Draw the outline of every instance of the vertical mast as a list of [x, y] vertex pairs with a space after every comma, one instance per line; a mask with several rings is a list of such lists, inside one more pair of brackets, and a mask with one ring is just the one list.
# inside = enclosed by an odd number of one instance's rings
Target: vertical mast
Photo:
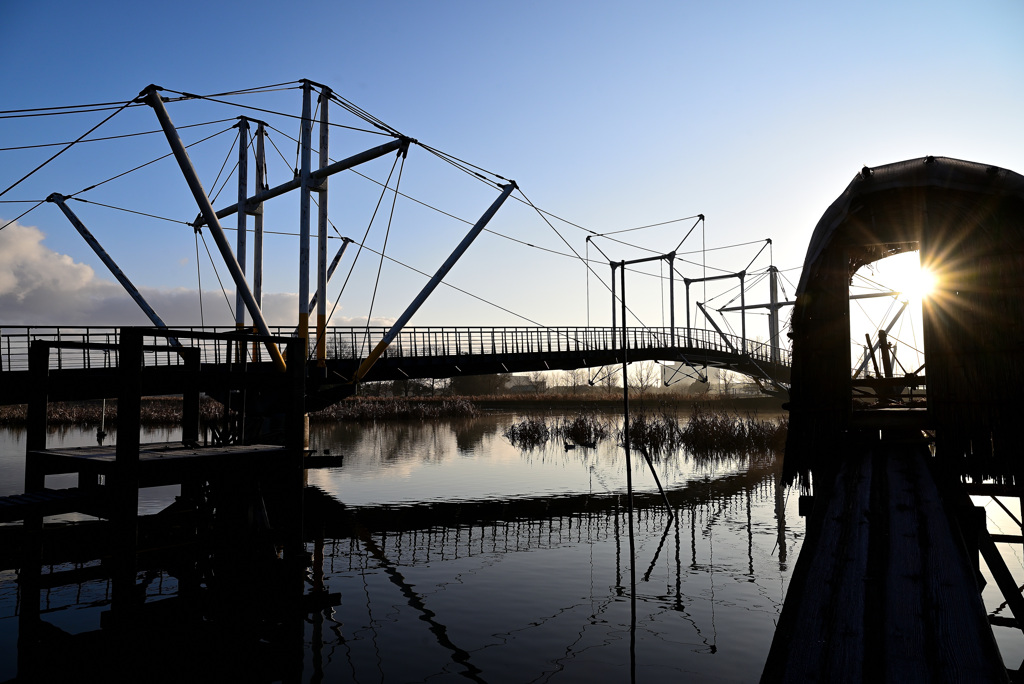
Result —
[[673, 348], [677, 346], [676, 335], [675, 313], [674, 294], [675, 290], [674, 283], [674, 266], [675, 252], [668, 254], [668, 259], [670, 278], [670, 286], [669, 291], [670, 297], [670, 316], [671, 338], [671, 345]]
[[[261, 200], [256, 206], [254, 212], [254, 234], [253, 267], [254, 298], [258, 306], [262, 306], [263, 274], [263, 240], [264, 218], [263, 204]], [[265, 127], [262, 121], [258, 123], [256, 135], [256, 170], [255, 177], [256, 193], [258, 194], [268, 189], [264, 142], [265, 136]]]
[[[317, 291], [319, 298], [317, 305], [317, 341], [316, 346], [318, 367], [322, 368], [326, 367], [326, 332], [327, 264], [328, 212], [328, 177], [324, 176], [319, 182], [317, 188], [319, 194], [317, 275]], [[320, 135], [319, 168], [324, 169], [330, 164], [329, 155], [329, 101], [332, 91], [326, 87], [321, 87], [320, 100], [320, 116], [319, 129]]]
[[[248, 196], [247, 180], [248, 176], [248, 143], [249, 121], [244, 117], [240, 117], [238, 125], [239, 137], [238, 176], [238, 190], [237, 194], [239, 209], [237, 216], [236, 256], [241, 272], [245, 274], [247, 258], [247, 223], [246, 200]], [[236, 288], [235, 323], [237, 330], [245, 327], [245, 304], [240, 289]]]
[[299, 252], [298, 334], [303, 340], [308, 358], [309, 316], [308, 304], [309, 300], [310, 238], [310, 175], [312, 124], [311, 113], [311, 83], [307, 79], [302, 82], [303, 97], [300, 142], [301, 153], [300, 184], [300, 229]]
[[738, 274], [740, 282], [741, 314], [741, 335], [742, 341], [741, 346], [743, 355], [747, 354], [746, 318], [745, 291], [745, 271], [742, 271]]
[[780, 363], [780, 344], [779, 335], [778, 306], [778, 269], [773, 265], [769, 267], [770, 289], [769, 329], [771, 361], [774, 365]]

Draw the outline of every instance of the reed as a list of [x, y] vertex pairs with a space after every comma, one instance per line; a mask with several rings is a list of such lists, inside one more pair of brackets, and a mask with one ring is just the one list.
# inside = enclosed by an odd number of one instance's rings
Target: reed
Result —
[[[689, 454], [699, 457], [705, 457], [717, 455], [740, 456], [753, 454], [781, 452], [784, 448], [788, 427], [787, 418], [765, 419], [695, 406], [688, 420], [681, 424], [676, 416], [666, 413], [655, 415], [641, 413], [630, 417], [629, 433], [631, 444], [647, 450], [652, 457], [659, 457], [681, 448]], [[620, 444], [625, 443], [622, 429], [617, 431], [617, 439]]]
[[580, 412], [570, 418], [558, 417], [551, 431], [554, 437], [560, 438], [565, 442], [587, 447], [593, 447], [600, 441], [608, 437], [611, 432], [611, 428], [607, 421], [600, 419], [594, 412]]
[[462, 398], [445, 399], [441, 401], [432, 401], [412, 400], [401, 398], [356, 398], [337, 403], [318, 412], [310, 413], [310, 420], [316, 422], [343, 421], [374, 421], [412, 419], [469, 418], [479, 415], [479, 410], [473, 402]]
[[[47, 405], [47, 423], [51, 426], [75, 426], [88, 427], [101, 424], [117, 426], [117, 403], [115, 399], [105, 402], [52, 402]], [[143, 398], [141, 406], [141, 420], [143, 424], [153, 426], [167, 426], [180, 425], [182, 420], [182, 403], [180, 398], [168, 397]], [[0, 406], [0, 425], [11, 426], [24, 426], [27, 421], [27, 408], [24, 404], [23, 405]], [[202, 420], [216, 420], [223, 417], [223, 406], [211, 398], [203, 398], [200, 403], [200, 416]]]
[[551, 438], [551, 430], [543, 417], [528, 417], [522, 420], [513, 423], [505, 429], [503, 435], [513, 446], [523, 449], [534, 449], [544, 444]]

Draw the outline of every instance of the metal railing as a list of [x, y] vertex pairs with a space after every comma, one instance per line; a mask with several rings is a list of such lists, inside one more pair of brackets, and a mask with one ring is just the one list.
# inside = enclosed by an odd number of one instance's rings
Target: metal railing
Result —
[[[579, 326], [554, 328], [538, 327], [408, 327], [402, 331], [382, 357], [411, 359], [556, 353], [584, 355], [588, 352], [613, 352], [621, 349], [623, 332], [620, 328]], [[81, 348], [56, 348], [51, 356], [51, 369], [105, 368], [116, 367], [119, 327], [94, 327], [5, 326], [0, 331], [0, 371], [28, 371], [28, 351], [33, 340], [77, 343]], [[628, 348], [633, 351], [662, 349], [693, 354], [702, 351], [739, 354], [744, 347], [742, 338], [705, 329], [627, 328], [625, 332]], [[328, 360], [363, 360], [385, 335], [387, 327], [333, 327], [327, 329], [324, 341]], [[200, 348], [200, 363], [221, 364], [240, 360], [240, 352], [249, 361], [269, 361], [266, 350], [258, 346], [244, 347], [234, 340], [225, 339], [183, 339], [182, 344]], [[180, 355], [169, 349], [146, 352], [146, 365], [176, 365], [181, 363]], [[746, 355], [756, 363], [771, 363], [770, 344], [746, 340]], [[237, 330], [233, 327], [177, 327], [173, 331], [228, 334]], [[270, 328], [271, 336], [293, 337], [295, 328], [278, 326]], [[311, 329], [308, 349], [311, 358], [316, 354], [316, 332]], [[780, 362], [790, 366], [790, 352], [781, 349]], [[154, 338], [154, 344], [167, 345], [166, 338]], [[85, 347], [89, 344], [104, 345], [102, 349]]]

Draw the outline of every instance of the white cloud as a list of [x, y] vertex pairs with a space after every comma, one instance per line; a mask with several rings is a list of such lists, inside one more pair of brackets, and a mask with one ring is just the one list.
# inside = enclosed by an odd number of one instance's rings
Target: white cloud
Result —
[[[150, 325], [149, 320], [125, 291], [112, 277], [102, 278], [89, 266], [50, 249], [43, 244], [46, 235], [36, 227], [13, 223], [0, 232], [0, 326], [24, 325], [97, 326]], [[221, 291], [203, 291], [203, 315], [201, 320], [198, 291], [185, 288], [166, 289], [138, 287], [144, 298], [168, 326], [198, 326], [202, 320], [206, 325], [230, 325], [233, 319], [234, 291], [227, 292], [228, 305]], [[297, 321], [297, 299], [294, 293], [268, 293], [263, 298], [263, 315], [270, 326], [291, 326]], [[332, 325], [365, 325], [367, 319], [339, 315], [331, 320]], [[391, 320], [374, 317], [370, 323], [375, 326], [390, 325]]]

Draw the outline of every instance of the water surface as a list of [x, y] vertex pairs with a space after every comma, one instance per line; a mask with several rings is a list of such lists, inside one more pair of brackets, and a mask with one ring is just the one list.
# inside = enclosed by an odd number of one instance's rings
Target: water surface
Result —
[[[660, 459], [655, 466], [671, 502], [671, 516], [643, 460], [634, 459], [633, 554], [630, 549], [625, 457], [612, 439], [593, 449], [565, 449], [560, 441], [527, 452], [514, 448], [501, 434], [514, 414], [490, 414], [467, 420], [312, 426], [311, 449], [345, 455], [342, 467], [310, 471], [307, 480], [322, 517], [323, 540], [306, 544], [315, 561], [309, 584], [339, 596], [338, 604], [306, 618], [301, 672], [287, 678], [299, 681], [409, 682], [428, 681], [554, 682], [631, 681], [756, 681], [764, 663], [805, 527], [796, 512], [797, 497], [779, 482], [779, 464], [769, 454], [702, 460], [680, 452]], [[98, 629], [100, 614], [109, 607], [109, 586], [103, 579], [50, 591], [43, 618], [72, 633]], [[17, 605], [13, 571], [0, 575], [0, 681], [16, 675]], [[0, 435], [3, 493], [21, 492], [23, 437], [9, 431]], [[176, 595], [177, 578], [164, 572], [146, 585], [150, 601]], [[175, 488], [146, 492], [139, 507], [153, 513], [174, 499]], [[56, 444], [90, 444], [93, 432], [68, 431], [51, 436]]]

